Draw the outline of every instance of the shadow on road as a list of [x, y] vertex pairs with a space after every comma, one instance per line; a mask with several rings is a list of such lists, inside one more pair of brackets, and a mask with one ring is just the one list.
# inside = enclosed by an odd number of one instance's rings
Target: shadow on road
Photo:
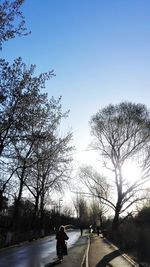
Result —
[[49, 267], [58, 265], [59, 263], [60, 265], [60, 261], [58, 260], [55, 261], [51, 263], [46, 264], [45, 267]]
[[112, 267], [112, 266], [109, 262], [115, 258], [121, 255], [120, 251], [119, 250], [115, 250], [117, 251], [114, 251], [104, 256], [96, 266], [97, 267]]

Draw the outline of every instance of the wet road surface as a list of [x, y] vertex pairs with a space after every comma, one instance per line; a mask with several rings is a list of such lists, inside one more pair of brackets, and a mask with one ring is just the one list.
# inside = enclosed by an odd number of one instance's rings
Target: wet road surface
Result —
[[[23, 245], [19, 246], [17, 246], [5, 249], [0, 251], [0, 267], [41, 267], [45, 266], [44, 263], [46, 260], [51, 261], [55, 258], [56, 258], [56, 240], [54, 235], [49, 237], [48, 237], [41, 240], [34, 241], [32, 242], [28, 242]], [[74, 244], [78, 239], [80, 235], [80, 231], [68, 231], [67, 234], [69, 237], [68, 243], [67, 241], [68, 248], [72, 247]]]

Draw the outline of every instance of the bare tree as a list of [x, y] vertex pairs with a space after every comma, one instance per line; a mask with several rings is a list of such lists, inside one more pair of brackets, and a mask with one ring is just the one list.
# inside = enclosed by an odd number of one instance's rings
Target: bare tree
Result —
[[[111, 186], [108, 183], [105, 176], [99, 173], [91, 166], [83, 165], [80, 169], [79, 175], [81, 180], [86, 187], [90, 193], [90, 195], [87, 191], [87, 193], [82, 192], [82, 194], [88, 195], [93, 197], [95, 198], [99, 198], [99, 201], [98, 201], [101, 206], [106, 205], [106, 204], [112, 208], [114, 208], [114, 205], [110, 202], [109, 204], [108, 200], [110, 197], [111, 190]], [[100, 195], [100, 199], [99, 197]]]
[[103, 229], [103, 223], [107, 210], [105, 206], [101, 205], [100, 204], [96, 197], [94, 197], [92, 202], [90, 206], [89, 212], [89, 216], [90, 220], [91, 221], [93, 225], [99, 229]]
[[107, 206], [113, 209], [115, 209], [114, 204], [110, 201], [112, 190], [111, 186], [109, 185], [105, 176], [99, 173], [91, 166], [89, 166], [85, 165], [80, 168], [79, 175], [82, 182], [86, 187], [88, 190], [88, 192], [81, 192], [84, 196], [88, 198], [92, 198], [93, 203], [92, 201], [90, 208], [90, 216], [94, 217], [93, 218], [93, 222], [95, 219], [95, 222], [97, 217], [100, 222], [102, 228], [103, 222], [103, 218], [106, 213], [108, 210]]
[[6, 186], [15, 175], [19, 176], [20, 185], [19, 187], [18, 202], [21, 197], [23, 186], [24, 177], [26, 176], [26, 169], [29, 164], [29, 157], [31, 157], [33, 145], [39, 138], [43, 126], [44, 128], [45, 118], [47, 115], [47, 104], [48, 102], [46, 94], [40, 94], [40, 89], [44, 88], [46, 80], [51, 78], [53, 75], [53, 71], [51, 72], [40, 74], [38, 78], [33, 76], [35, 66], [32, 65], [28, 70], [20, 57], [11, 65], [4, 60], [0, 60], [0, 74], [1, 78], [0, 85], [0, 95], [1, 93], [0, 109], [0, 161], [3, 172], [4, 181], [1, 180], [1, 185], [3, 193], [6, 189]]
[[2, 48], [2, 44], [3, 42], [13, 38], [15, 38], [15, 36], [20, 36], [29, 34], [25, 26], [25, 20], [23, 15], [21, 11], [21, 6], [23, 5], [24, 1], [25, 0], [16, 0], [12, 1], [8, 0], [2, 0], [0, 6], [0, 49]]
[[[37, 77], [33, 77], [35, 66], [31, 65], [31, 66], [28, 70], [25, 65], [22, 61], [20, 57], [14, 61], [12, 65], [4, 60], [0, 60], [0, 74], [1, 78], [0, 83], [0, 144], [0, 159], [1, 169], [5, 177], [3, 185], [3, 192], [6, 187], [6, 185], [12, 176], [13, 172], [19, 167], [17, 163], [14, 168], [10, 164], [11, 160], [9, 159], [14, 158], [14, 147], [16, 147], [16, 153], [17, 151], [17, 143], [21, 148], [21, 143], [25, 140], [30, 137], [31, 142], [36, 139], [35, 132], [34, 133], [31, 131], [33, 124], [35, 120], [39, 122], [39, 129], [40, 127], [40, 118], [39, 111], [44, 117], [44, 113], [42, 113], [42, 107], [40, 110], [39, 105], [47, 105], [45, 102], [47, 97], [46, 94], [40, 94], [39, 90], [44, 87], [45, 81], [53, 76], [53, 71], [48, 73], [42, 74]], [[30, 134], [28, 133], [30, 128]]]
[[[101, 199], [105, 201], [109, 206], [113, 208], [115, 214], [114, 217], [112, 227], [113, 230], [117, 230], [119, 226], [119, 218], [121, 214], [126, 211], [135, 203], [143, 199], [142, 190], [142, 186], [148, 181], [149, 177], [149, 171], [136, 181], [129, 183], [124, 175], [123, 170], [124, 164], [129, 160], [138, 159], [145, 150], [147, 146], [149, 149], [150, 141], [150, 133], [149, 128], [150, 122], [149, 113], [145, 105], [139, 104], [135, 104], [128, 102], [124, 102], [118, 105], [110, 105], [105, 108], [101, 109], [97, 114], [92, 117], [90, 124], [91, 124], [92, 134], [95, 138], [95, 141], [92, 146], [96, 151], [100, 152], [101, 157], [103, 158], [106, 169], [112, 171], [111, 178], [114, 182], [116, 192], [115, 199], [109, 198], [100, 192], [96, 191], [97, 196]], [[148, 171], [148, 160], [147, 163], [144, 156], [140, 161], [141, 167]]]
[[[27, 112], [31, 106], [32, 101], [36, 105], [36, 101], [39, 101], [39, 97], [42, 105], [47, 97], [45, 93], [38, 96], [40, 89], [45, 87], [45, 82], [49, 79], [54, 76], [53, 70], [47, 73], [40, 74], [37, 78], [33, 76], [35, 68], [32, 64], [28, 70], [24, 62], [23, 63], [21, 58], [17, 58], [12, 64], [10, 64], [4, 60], [0, 59], [0, 78], [1, 76], [0, 85], [0, 155], [2, 155], [2, 152], [5, 153], [5, 149], [9, 146], [13, 139], [16, 139], [17, 132], [21, 129], [22, 125], [26, 123], [27, 124], [30, 119]], [[33, 113], [36, 106], [32, 105], [30, 115], [33, 110]]]
[[74, 212], [72, 208], [69, 206], [64, 206], [62, 212], [65, 217], [73, 217], [74, 216]]
[[70, 176], [70, 170], [71, 172], [70, 164], [72, 160], [71, 152], [73, 147], [69, 145], [72, 138], [72, 134], [68, 133], [65, 137], [62, 138], [58, 137], [54, 134], [57, 127], [53, 128], [53, 134], [51, 128], [51, 135], [50, 132], [50, 127], [46, 135], [44, 135], [45, 139], [41, 140], [37, 147], [35, 147], [34, 156], [34, 163], [28, 171], [28, 178], [25, 185], [33, 196], [35, 200], [35, 211], [33, 221], [35, 220], [38, 215], [41, 219], [41, 226], [42, 224], [42, 220], [44, 216], [44, 209], [46, 204], [48, 200], [51, 196], [54, 191], [62, 192], [64, 187], [69, 184]]
[[88, 215], [89, 211], [89, 207], [88, 207], [86, 199], [81, 195], [83, 194], [78, 193], [75, 200], [73, 201], [75, 209], [76, 209], [77, 216], [79, 220], [80, 225], [82, 226], [86, 225], [87, 227], [89, 217]]

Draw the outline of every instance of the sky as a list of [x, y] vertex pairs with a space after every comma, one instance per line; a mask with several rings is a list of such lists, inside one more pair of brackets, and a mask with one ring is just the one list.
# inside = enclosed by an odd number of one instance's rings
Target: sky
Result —
[[91, 139], [89, 122], [92, 116], [100, 109], [110, 104], [117, 104], [125, 100], [145, 104], [149, 109], [150, 103], [150, 0], [41, 0], [26, 0], [23, 6], [22, 11], [25, 17], [27, 29], [31, 30], [31, 34], [25, 37], [17, 38], [10, 40], [3, 45], [2, 57], [11, 62], [20, 55], [27, 65], [36, 64], [36, 72], [39, 73], [54, 69], [56, 76], [49, 81], [46, 85], [46, 92], [48, 92], [49, 97], [53, 96], [56, 98], [62, 95], [62, 106], [64, 111], [70, 110], [69, 117], [63, 125], [63, 130], [66, 131], [71, 129], [73, 133], [73, 141], [76, 148], [77, 161], [83, 163], [89, 163], [95, 159], [90, 152], [86, 151]]

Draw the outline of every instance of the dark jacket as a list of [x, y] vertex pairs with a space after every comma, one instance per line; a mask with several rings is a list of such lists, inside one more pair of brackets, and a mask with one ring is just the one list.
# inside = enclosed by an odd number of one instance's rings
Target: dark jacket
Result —
[[65, 232], [60, 230], [56, 235], [57, 243], [57, 245], [64, 245], [65, 244], [65, 240], [68, 240], [69, 238]]
[[66, 231], [60, 230], [59, 231], [56, 235], [57, 242], [56, 246], [57, 252], [57, 256], [59, 253], [59, 249], [61, 246], [64, 255], [67, 255], [67, 246], [65, 241], [69, 239], [69, 238], [65, 232]]

